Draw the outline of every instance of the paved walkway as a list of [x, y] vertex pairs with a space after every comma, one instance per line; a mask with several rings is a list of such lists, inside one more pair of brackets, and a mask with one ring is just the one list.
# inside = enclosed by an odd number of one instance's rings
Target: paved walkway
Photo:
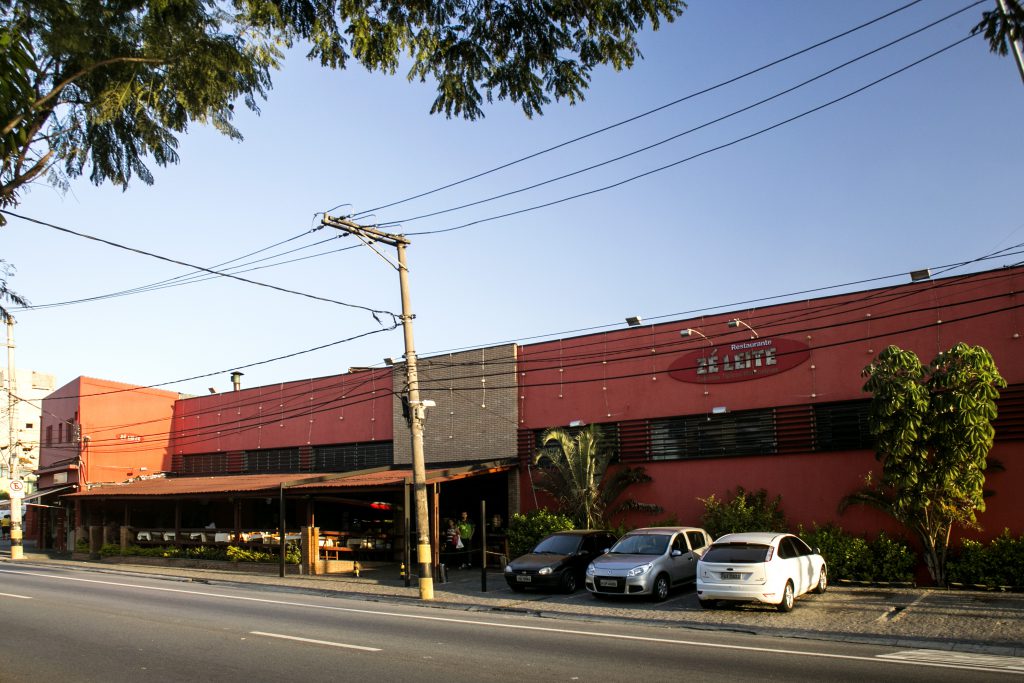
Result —
[[623, 599], [596, 599], [583, 590], [571, 595], [511, 592], [500, 573], [492, 570], [487, 576], [487, 590], [483, 592], [480, 569], [450, 570], [447, 583], [435, 582], [435, 601], [420, 602], [416, 576], [407, 588], [395, 563], [365, 567], [360, 576], [344, 575], [279, 577], [276, 567], [267, 573], [84, 561], [75, 561], [26, 549], [24, 561], [10, 561], [9, 544], [0, 544], [0, 562], [6, 568], [22, 564], [73, 567], [99, 572], [132, 573], [207, 584], [259, 586], [267, 590], [301, 592], [377, 601], [416, 602], [427, 606], [476, 611], [499, 611], [529, 614], [542, 618], [611, 623], [629, 621], [675, 628], [726, 630], [756, 634], [894, 645], [898, 647], [940, 649], [1024, 658], [1024, 594], [920, 589], [831, 587], [826, 594], [802, 596], [793, 612], [784, 615], [767, 606], [745, 605], [706, 611], [699, 607], [692, 587], [674, 592], [668, 601], [661, 603]]

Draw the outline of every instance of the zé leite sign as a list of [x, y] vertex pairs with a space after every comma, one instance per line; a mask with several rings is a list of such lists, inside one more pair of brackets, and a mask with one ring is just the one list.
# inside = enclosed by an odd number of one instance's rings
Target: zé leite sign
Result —
[[765, 338], [700, 349], [680, 356], [669, 365], [669, 376], [678, 381], [692, 383], [724, 383], [744, 381], [775, 375], [797, 367], [810, 358], [810, 347], [801, 341], [783, 338]]

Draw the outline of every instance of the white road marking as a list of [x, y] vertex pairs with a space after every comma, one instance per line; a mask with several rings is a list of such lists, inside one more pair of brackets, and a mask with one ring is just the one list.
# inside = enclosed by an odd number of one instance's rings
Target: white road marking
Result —
[[973, 653], [948, 651], [924, 650], [911, 650], [878, 656], [879, 658], [922, 663], [953, 664], [970, 668], [981, 671], [1024, 673], [1024, 658]]
[[31, 599], [31, 597], [29, 596], [20, 595], [4, 593], [0, 593], [0, 597], [6, 597], [24, 599]]
[[370, 647], [305, 638], [287, 635], [253, 631], [249, 633], [255, 635], [321, 645], [375, 652], [381, 651], [381, 648]]
[[[425, 615], [406, 614], [376, 610], [312, 604], [264, 598], [241, 596], [158, 586], [148, 586], [126, 583], [38, 573], [25, 571], [0, 569], [0, 573], [19, 574], [41, 578], [106, 585], [152, 591], [285, 606], [412, 620], [468, 625], [501, 629], [553, 633], [593, 638], [657, 643], [704, 648], [714, 650], [739, 651], [887, 664], [895, 664], [966, 670], [977, 670], [973, 665], [958, 664], [952, 661], [924, 661], [912, 659], [887, 657], [883, 655], [870, 656], [848, 655], [789, 649], [731, 645], [679, 639], [661, 638], [505, 623]], [[1005, 673], [1024, 673], [1013, 669], [999, 669]]]

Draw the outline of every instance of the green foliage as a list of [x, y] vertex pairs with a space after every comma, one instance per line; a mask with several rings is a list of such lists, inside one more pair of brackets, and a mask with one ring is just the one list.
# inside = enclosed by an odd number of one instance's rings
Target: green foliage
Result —
[[1024, 587], [1024, 535], [1015, 538], [1007, 528], [987, 546], [979, 542], [968, 539], [964, 539], [960, 547], [953, 552], [948, 563], [948, 579], [952, 582], [993, 587], [1002, 586]]
[[[28, 301], [15, 292], [9, 289], [7, 279], [13, 275], [14, 270], [13, 266], [0, 259], [0, 323], [6, 324], [12, 317], [3, 304], [5, 301], [23, 307], [28, 305]], [[0, 499], [7, 499], [8, 495], [6, 491], [0, 493]], [[0, 225], [3, 225], [2, 216], [0, 216]]]
[[702, 525], [714, 539], [729, 533], [757, 531], [784, 531], [787, 527], [786, 519], [780, 508], [781, 496], [770, 500], [766, 491], [762, 489], [756, 492], [747, 492], [741, 487], [737, 487], [735, 496], [727, 502], [720, 501], [714, 494], [706, 498], [699, 498], [705, 509], [701, 519]]
[[[578, 528], [606, 528], [611, 525], [611, 517], [626, 511], [660, 512], [661, 508], [653, 504], [641, 503], [631, 498], [620, 500], [626, 489], [636, 484], [651, 481], [642, 467], [619, 467], [614, 470], [608, 470], [616, 454], [604, 439], [600, 425], [590, 425], [575, 432], [559, 428], [548, 429], [541, 438], [544, 447], [535, 454], [534, 462], [542, 465], [536, 486], [555, 498], [559, 511], [569, 516]], [[611, 507], [618, 500], [618, 506]]]
[[1020, 41], [1024, 35], [1024, 9], [1019, 0], [1000, 0], [993, 9], [983, 12], [983, 18], [974, 28], [972, 33], [982, 33], [988, 42], [991, 51], [1003, 56], [1008, 54], [1014, 41]]
[[906, 543], [892, 538], [883, 532], [870, 541], [860, 536], [848, 534], [835, 525], [830, 524], [820, 527], [815, 524], [810, 532], [800, 527], [798, 534], [811, 548], [817, 548], [826, 561], [831, 579], [835, 581], [845, 579], [857, 581], [886, 582], [903, 582], [912, 580], [915, 563], [914, 554]]
[[874, 482], [869, 474], [865, 488], [846, 497], [840, 504], [840, 512], [852, 504], [868, 504], [888, 513], [921, 538], [927, 568], [937, 584], [944, 585], [947, 545], [954, 526], [976, 527], [976, 513], [985, 509], [985, 471], [994, 436], [998, 389], [1006, 385], [989, 353], [983, 348], [962, 343], [939, 355], [927, 366], [923, 366], [915, 354], [890, 345], [862, 373], [867, 379], [863, 389], [873, 394], [869, 418], [883, 470], [880, 481]]
[[[123, 553], [120, 544], [104, 544], [100, 550], [101, 557], [126, 556], [165, 558], [178, 558], [242, 562], [280, 562], [279, 553], [244, 549], [236, 546], [220, 547], [194, 546], [143, 546], [129, 545]], [[290, 542], [286, 548], [286, 564], [300, 564], [301, 554], [298, 545]], [[88, 551], [88, 544], [84, 542], [84, 551]]]
[[571, 519], [563, 515], [550, 512], [545, 507], [524, 513], [514, 513], [509, 522], [507, 536], [509, 544], [509, 551], [514, 558], [529, 552], [542, 539], [552, 533], [576, 528]]
[[656, 29], [682, 14], [683, 0], [603, 0], [591, 2], [508, 2], [504, 0], [382, 0], [361, 3], [344, 0], [128, 0], [10, 0], [0, 5], [0, 207], [15, 205], [24, 185], [48, 174], [52, 183], [65, 188], [69, 179], [86, 173], [97, 185], [107, 180], [124, 188], [133, 177], [153, 183], [146, 157], [162, 166], [177, 162], [177, 138], [194, 122], [209, 124], [232, 139], [242, 139], [232, 121], [237, 100], [256, 113], [272, 86], [271, 73], [282, 65], [283, 50], [302, 40], [311, 46], [307, 56], [330, 68], [343, 69], [351, 58], [370, 70], [394, 74], [402, 61], [408, 64], [408, 80], [436, 81], [437, 95], [430, 112], [473, 119], [483, 116], [482, 104], [496, 99], [517, 102], [530, 117], [553, 99], [581, 101], [594, 67], [607, 64], [617, 69], [631, 66], [640, 52], [635, 37], [647, 24]]

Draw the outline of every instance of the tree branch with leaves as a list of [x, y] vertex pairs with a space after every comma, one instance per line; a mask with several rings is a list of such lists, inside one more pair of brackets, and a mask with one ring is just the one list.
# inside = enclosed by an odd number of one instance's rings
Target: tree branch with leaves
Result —
[[598, 529], [611, 527], [611, 516], [628, 511], [641, 511], [653, 514], [662, 511], [658, 505], [639, 502], [631, 498], [620, 500], [628, 488], [635, 484], [652, 481], [642, 467], [620, 466], [609, 472], [615, 458], [614, 449], [606, 442], [599, 425], [590, 425], [575, 432], [560, 428], [551, 428], [541, 435], [542, 448], [535, 454], [534, 463], [541, 466], [537, 487], [552, 496], [558, 505], [558, 511], [571, 518], [578, 528]]
[[869, 505], [885, 512], [916, 534], [922, 543], [927, 570], [938, 585], [946, 584], [946, 555], [953, 529], [958, 526], [969, 528], [977, 526], [977, 513], [985, 511], [985, 473], [994, 438], [992, 422], [997, 416], [998, 389], [1006, 386], [990, 353], [982, 347], [959, 343], [924, 366], [913, 352], [890, 346], [863, 370], [864, 390], [872, 394], [869, 418], [871, 431], [876, 440], [876, 458], [882, 463], [882, 475], [877, 481], [869, 473], [864, 488], [842, 499], [840, 513], [853, 504]]

